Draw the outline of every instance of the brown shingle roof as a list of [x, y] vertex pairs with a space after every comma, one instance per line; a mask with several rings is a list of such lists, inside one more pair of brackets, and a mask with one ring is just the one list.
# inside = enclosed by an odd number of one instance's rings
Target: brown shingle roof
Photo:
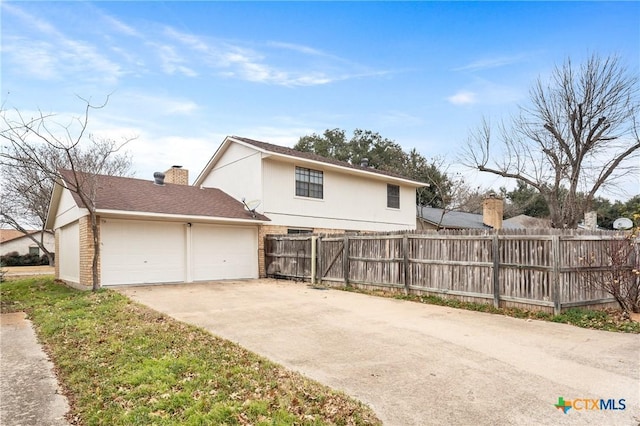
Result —
[[[14, 229], [0, 229], [0, 243], [4, 243], [18, 238], [24, 237], [25, 235], [24, 233], [18, 230]], [[39, 232], [40, 231], [34, 230], [29, 230], [28, 233], [31, 234]]]
[[[251, 220], [270, 220], [264, 216], [257, 213], [255, 218], [247, 211], [242, 203], [217, 188], [205, 188], [167, 183], [161, 186], [155, 184], [150, 180], [101, 175], [96, 175], [97, 181], [96, 209], [101, 210], [116, 210], [121, 211], [155, 213], [173, 215], [201, 216]], [[74, 180], [72, 171], [64, 170], [62, 174], [67, 184], [72, 188]], [[77, 206], [83, 206], [78, 194], [71, 191]]]
[[334, 165], [368, 172], [376, 174], [414, 181], [414, 179], [395, 173], [377, 169], [370, 167], [365, 167], [334, 159], [307, 152], [300, 151], [290, 148], [237, 136], [231, 136], [232, 139], [243, 142], [263, 150], [274, 153], [284, 155], [291, 156], [314, 161], [326, 163]]

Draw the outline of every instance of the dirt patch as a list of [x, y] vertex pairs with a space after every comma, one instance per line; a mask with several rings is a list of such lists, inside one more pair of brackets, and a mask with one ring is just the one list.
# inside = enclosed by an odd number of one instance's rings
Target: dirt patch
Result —
[[55, 268], [52, 266], [44, 265], [42, 266], [23, 266], [3, 267], [2, 270], [4, 273], [4, 279], [9, 280], [13, 279], [29, 277], [33, 276], [50, 275], [55, 275]]

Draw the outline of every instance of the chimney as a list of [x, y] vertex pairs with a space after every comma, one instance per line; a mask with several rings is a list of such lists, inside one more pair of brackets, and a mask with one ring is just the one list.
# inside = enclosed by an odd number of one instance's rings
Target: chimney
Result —
[[595, 211], [588, 211], [590, 212], [585, 212], [584, 219], [584, 225], [586, 229], [591, 230], [596, 230], [597, 228], [597, 212]]
[[361, 167], [367, 167], [369, 166], [369, 162], [368, 158], [362, 158], [360, 163]]
[[188, 185], [188, 170], [183, 168], [179, 165], [175, 165], [165, 172], [166, 178], [166, 183], [169, 183], [183, 185]]
[[165, 174], [161, 172], [156, 172], [153, 174], [154, 180], [154, 184], [162, 186], [164, 185]]
[[492, 191], [484, 198], [483, 203], [483, 224], [490, 226], [494, 229], [498, 230], [502, 228], [503, 216], [504, 205], [503, 204], [503, 199], [499, 197]]

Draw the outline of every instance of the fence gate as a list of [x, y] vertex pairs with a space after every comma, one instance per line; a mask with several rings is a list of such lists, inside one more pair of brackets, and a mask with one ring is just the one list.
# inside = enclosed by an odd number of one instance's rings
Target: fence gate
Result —
[[347, 252], [344, 246], [349, 243], [347, 238], [341, 236], [339, 237], [322, 237], [317, 239], [318, 249], [318, 277], [320, 282], [325, 281], [344, 281], [344, 274], [345, 266], [348, 261], [346, 258]]

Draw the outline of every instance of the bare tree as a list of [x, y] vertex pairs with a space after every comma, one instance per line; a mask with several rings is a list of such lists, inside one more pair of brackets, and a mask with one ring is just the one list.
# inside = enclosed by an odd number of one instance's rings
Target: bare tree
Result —
[[[2, 193], [3, 197], [0, 209], [3, 222], [25, 233], [27, 226], [38, 226], [43, 232], [54, 182], [58, 182], [77, 195], [83, 207], [87, 209], [93, 235], [92, 286], [94, 291], [100, 287], [98, 272], [99, 247], [96, 208], [97, 175], [127, 175], [131, 166], [131, 159], [128, 154], [119, 152], [133, 137], [118, 142], [88, 133], [89, 115], [91, 111], [105, 107], [108, 97], [104, 104], [94, 105], [86, 100], [83, 115], [74, 118], [67, 124], [60, 123], [53, 114], [45, 114], [39, 111], [35, 118], [26, 119], [19, 111], [1, 110], [0, 135], [4, 142], [0, 156], [0, 164], [3, 168], [2, 177], [4, 182]], [[39, 243], [40, 247], [47, 252], [43, 244]]]
[[494, 158], [494, 144], [491, 126], [485, 119], [480, 128], [471, 134], [464, 155], [466, 164], [482, 171], [524, 182], [539, 191], [548, 204], [553, 228], [575, 228], [583, 212], [590, 207], [597, 192], [625, 175], [638, 172], [637, 164], [629, 160], [637, 157], [640, 146], [638, 134], [638, 77], [621, 64], [617, 57], [602, 58], [594, 54], [578, 68], [569, 60], [554, 69], [548, 82], [539, 79], [530, 91], [530, 104], [520, 107], [520, 114], [508, 125], [502, 124], [498, 143], [504, 148], [498, 160]]

